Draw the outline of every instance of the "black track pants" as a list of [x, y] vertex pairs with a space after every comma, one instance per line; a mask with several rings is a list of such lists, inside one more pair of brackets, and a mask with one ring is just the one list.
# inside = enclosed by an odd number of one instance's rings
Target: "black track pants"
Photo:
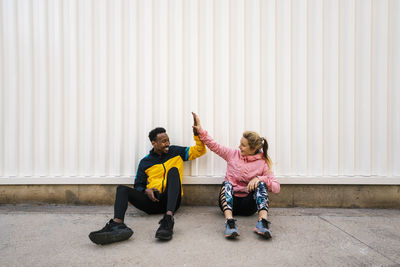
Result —
[[135, 189], [130, 187], [119, 185], [117, 188], [116, 197], [114, 205], [114, 217], [119, 219], [124, 220], [125, 215], [129, 202], [137, 208], [149, 214], [156, 214], [165, 213], [166, 211], [170, 211], [174, 212], [178, 210], [181, 200], [181, 186], [179, 172], [177, 168], [171, 168], [167, 175], [167, 183], [165, 191], [160, 195], [160, 202], [155, 202], [151, 201], [143, 191], [138, 191]]

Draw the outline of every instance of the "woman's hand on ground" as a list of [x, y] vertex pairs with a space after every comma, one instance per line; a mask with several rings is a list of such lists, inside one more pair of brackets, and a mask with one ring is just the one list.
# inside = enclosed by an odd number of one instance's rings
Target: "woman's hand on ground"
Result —
[[155, 191], [157, 191], [157, 189], [153, 188], [147, 188], [149, 189], [145, 189], [145, 193], [151, 201], [155, 202], [159, 202], [159, 200], [155, 197], [154, 192]]
[[259, 177], [256, 177], [254, 178], [248, 183], [247, 188], [248, 192], [254, 191], [257, 188], [258, 184], [260, 181], [258, 178]]

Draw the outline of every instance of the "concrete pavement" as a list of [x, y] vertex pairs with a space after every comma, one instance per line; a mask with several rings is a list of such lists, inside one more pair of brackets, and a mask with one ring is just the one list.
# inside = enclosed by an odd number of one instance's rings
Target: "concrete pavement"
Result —
[[218, 208], [209, 206], [202, 207], [182, 206], [175, 217], [174, 238], [168, 242], [162, 242], [153, 238], [161, 215], [147, 215], [129, 206], [125, 223], [135, 231], [132, 238], [127, 241], [104, 246], [94, 245], [88, 238], [88, 232], [102, 228], [113, 215], [113, 206], [18, 205], [0, 205], [0, 266], [229, 266], [400, 266], [400, 210], [368, 209], [271, 208], [270, 217], [273, 239], [268, 241], [262, 239], [252, 232], [256, 222], [256, 216], [236, 218], [241, 236], [235, 241], [225, 240], [224, 235], [224, 219]]

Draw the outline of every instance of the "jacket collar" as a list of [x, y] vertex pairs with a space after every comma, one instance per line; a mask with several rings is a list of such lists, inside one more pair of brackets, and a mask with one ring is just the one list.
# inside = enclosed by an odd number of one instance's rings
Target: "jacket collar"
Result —
[[165, 156], [167, 154], [164, 154], [160, 155], [154, 152], [154, 148], [152, 148], [149, 153], [151, 155], [155, 157], [161, 158]]
[[263, 159], [263, 154], [261, 151], [260, 153], [253, 155], [245, 156], [241, 156], [245, 161], [249, 161], [250, 162], [255, 161], [261, 159]]

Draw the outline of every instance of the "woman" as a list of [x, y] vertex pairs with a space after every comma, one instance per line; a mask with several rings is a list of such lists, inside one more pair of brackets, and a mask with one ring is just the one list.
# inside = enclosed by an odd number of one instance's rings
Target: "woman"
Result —
[[245, 131], [240, 141], [239, 150], [223, 146], [214, 141], [210, 135], [201, 127], [199, 117], [192, 112], [195, 123], [193, 127], [198, 133], [200, 139], [208, 148], [221, 157], [227, 162], [227, 167], [225, 179], [221, 187], [219, 197], [219, 205], [224, 214], [226, 219], [225, 228], [225, 236], [228, 238], [236, 238], [239, 234], [233, 215], [241, 215], [248, 216], [258, 212], [258, 220], [254, 232], [268, 239], [271, 238], [271, 232], [269, 228], [270, 223], [267, 219], [268, 213], [268, 192], [279, 193], [280, 189], [280, 185], [271, 170], [271, 161], [267, 153], [268, 149], [268, 143], [266, 139], [251, 131]]

